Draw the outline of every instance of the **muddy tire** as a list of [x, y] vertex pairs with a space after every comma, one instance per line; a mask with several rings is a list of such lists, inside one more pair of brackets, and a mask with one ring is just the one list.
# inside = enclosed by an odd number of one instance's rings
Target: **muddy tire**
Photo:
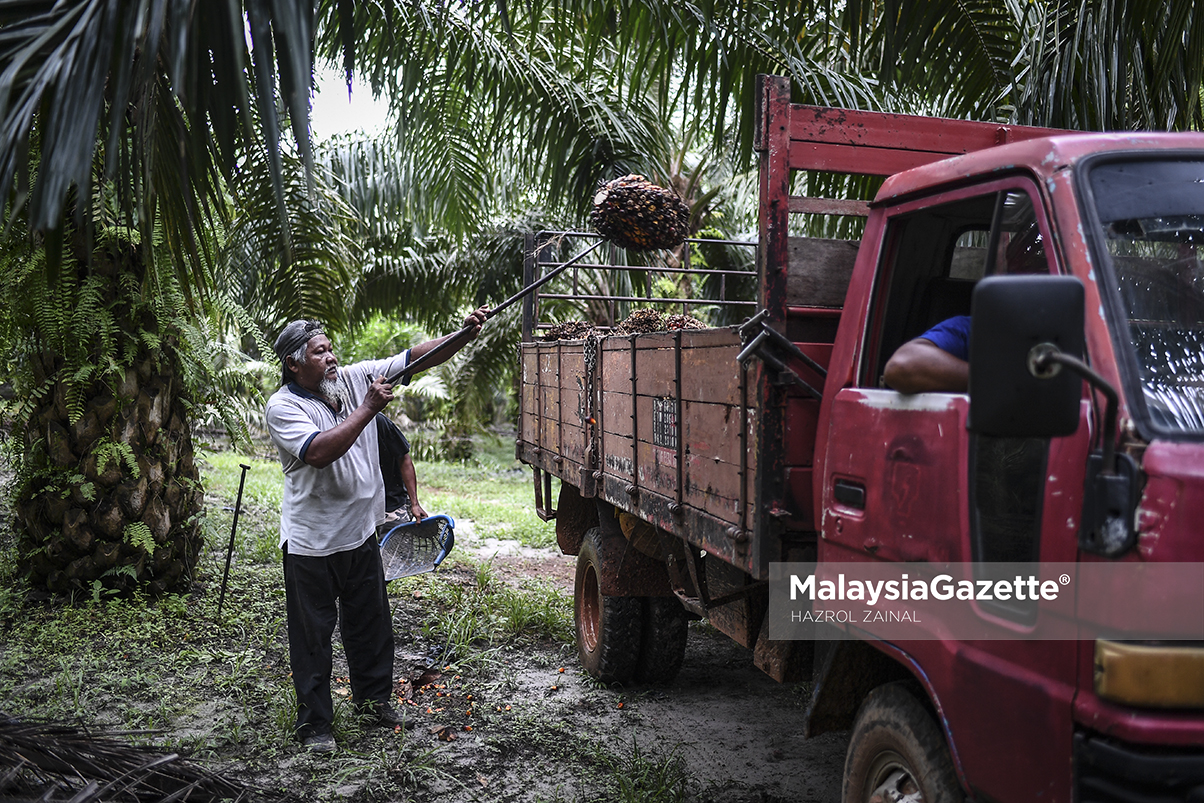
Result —
[[842, 803], [869, 803], [873, 801], [906, 800], [912, 803], [964, 803], [965, 799], [941, 731], [932, 717], [904, 682], [883, 685], [871, 692], [862, 703], [853, 728], [845, 761]]
[[577, 560], [574, 593], [575, 626], [579, 658], [588, 675], [603, 683], [624, 683], [631, 680], [635, 672], [640, 653], [643, 624], [643, 598], [607, 596], [601, 593], [602, 569], [599, 558], [599, 545], [602, 535], [600, 528], [593, 528], [585, 534]]
[[649, 597], [644, 599], [644, 617], [641, 649], [634, 676], [637, 682], [651, 684], [662, 684], [671, 682], [677, 675], [683, 663], [688, 632], [688, 621], [684, 610], [675, 597]]

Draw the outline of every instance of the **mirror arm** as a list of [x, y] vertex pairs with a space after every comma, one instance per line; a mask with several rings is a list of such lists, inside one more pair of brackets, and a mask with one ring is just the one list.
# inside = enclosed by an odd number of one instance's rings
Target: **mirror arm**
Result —
[[1106, 401], [1102, 438], [1103, 446], [1103, 456], [1101, 474], [1114, 475], [1116, 471], [1115, 466], [1115, 452], [1117, 440], [1116, 425], [1118, 410], [1118, 394], [1108, 381], [1080, 360], [1063, 352], [1053, 343], [1040, 343], [1029, 351], [1028, 367], [1033, 376], [1044, 379], [1054, 377], [1063, 366], [1084, 378], [1092, 387], [1097, 389], [1105, 395]]

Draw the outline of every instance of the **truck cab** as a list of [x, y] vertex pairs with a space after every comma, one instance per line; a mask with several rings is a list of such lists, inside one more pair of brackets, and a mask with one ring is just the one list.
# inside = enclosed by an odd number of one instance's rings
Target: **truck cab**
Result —
[[[930, 163], [887, 178], [870, 210], [833, 349], [816, 435], [819, 562], [971, 563], [1167, 562], [1201, 564], [1204, 548], [1198, 522], [1204, 460], [1204, 189], [1204, 136], [1176, 134], [1075, 134], [1029, 139]], [[1204, 651], [1199, 643], [1116, 643], [1093, 637], [1091, 609], [1068, 612], [1080, 623], [1078, 640], [1043, 639], [1041, 630], [1059, 621], [1058, 603], [1028, 600], [976, 605], [983, 626], [1000, 632], [984, 639], [844, 642], [833, 648], [850, 653], [829, 665], [869, 662], [867, 649], [889, 656], [891, 665], [847, 696], [873, 703], [867, 687], [905, 666], [910, 687], [939, 723], [962, 789], [986, 800], [1188, 800], [1204, 792]], [[883, 366], [897, 347], [951, 316], [976, 314], [975, 288], [986, 278], [1015, 288], [1021, 309], [1049, 304], [1050, 278], [1071, 276], [1083, 288], [1080, 302], [1049, 306], [1040, 316], [1075, 322], [1068, 333], [1097, 377], [1094, 384], [1074, 375], [1061, 414], [1040, 395], [1019, 401], [1035, 418], [998, 435], [974, 406], [997, 397], [998, 357], [975, 349], [995, 333], [971, 331], [969, 392], [898, 393], [883, 383]], [[908, 781], [859, 760], [864, 716], [843, 722], [855, 727], [848, 773], [871, 773], [850, 794]], [[1100, 512], [1099, 466], [1106, 453], [1125, 483], [1112, 509]], [[830, 717], [833, 706], [821, 688], [811, 711]], [[1182, 589], [1181, 604], [1199, 605], [1193, 589]], [[1050, 419], [1070, 420], [1051, 437]]]

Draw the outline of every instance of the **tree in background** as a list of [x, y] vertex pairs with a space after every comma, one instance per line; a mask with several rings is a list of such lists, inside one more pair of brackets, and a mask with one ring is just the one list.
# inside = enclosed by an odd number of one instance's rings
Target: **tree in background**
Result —
[[[304, 171], [312, 9], [299, 2], [276, 18], [265, 18], [266, 4], [247, 4], [253, 49], [248, 53], [242, 8], [237, 4], [106, 1], [10, 4], [0, 11], [0, 188], [6, 239], [0, 262], [5, 376], [15, 393], [2, 412], [16, 431], [10, 442], [17, 470], [13, 504], [20, 556], [33, 584], [55, 591], [99, 595], [110, 590], [142, 588], [154, 593], [188, 587], [200, 547], [201, 490], [195, 464], [191, 428], [206, 409], [239, 432], [225, 383], [231, 356], [219, 339], [224, 328], [254, 328], [234, 288], [255, 286], [253, 303], [285, 316], [316, 308], [344, 320], [338, 289], [316, 279], [352, 275], [346, 240], [338, 235], [339, 208], [325, 204], [320, 177]], [[301, 131], [295, 159], [278, 148], [275, 70], [280, 69], [284, 99]]]
[[60, 592], [146, 585], [158, 593], [178, 585], [196, 561], [201, 542], [198, 523], [202, 493], [193, 455], [189, 422], [186, 358], [206, 347], [206, 327], [188, 324], [183, 295], [171, 277], [160, 277], [156, 294], [140, 294], [148, 269], [143, 245], [127, 231], [94, 227], [94, 248], [78, 255], [70, 242], [57, 271], [47, 271], [45, 246], [9, 251], [0, 264], [0, 290], [9, 301], [2, 321], [18, 402], [5, 410], [17, 433], [14, 444], [19, 450], [15, 509], [22, 559], [34, 584]]
[[1019, 122], [1086, 130], [1198, 130], [1204, 126], [1204, 110], [1201, 95], [1204, 78], [1204, 18], [1195, 2], [1139, 0], [1108, 2], [1101, 0], [1060, 1], [1041, 4], [1041, 13], [1029, 15], [1019, 53], [1024, 74], [1019, 74], [1015, 101]]

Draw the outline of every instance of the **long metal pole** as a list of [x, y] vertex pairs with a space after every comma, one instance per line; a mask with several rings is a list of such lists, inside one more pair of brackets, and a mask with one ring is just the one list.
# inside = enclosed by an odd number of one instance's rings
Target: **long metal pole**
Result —
[[240, 481], [233, 518], [231, 533], [229, 541], [217, 613], [218, 618], [220, 618], [226, 592], [228, 579], [241, 505], [246, 473], [251, 467], [246, 464], [240, 464], [241, 472]]
[[[582, 259], [607, 242], [605, 239], [598, 242], [573, 258], [559, 265], [547, 274], [529, 285], [497, 306], [487, 314], [486, 319], [495, 316]], [[461, 343], [473, 327], [467, 325], [458, 332], [450, 336], [397, 373], [384, 381], [392, 385], [411, 376], [421, 370], [425, 364], [430, 362], [437, 353], [454, 344]]]

